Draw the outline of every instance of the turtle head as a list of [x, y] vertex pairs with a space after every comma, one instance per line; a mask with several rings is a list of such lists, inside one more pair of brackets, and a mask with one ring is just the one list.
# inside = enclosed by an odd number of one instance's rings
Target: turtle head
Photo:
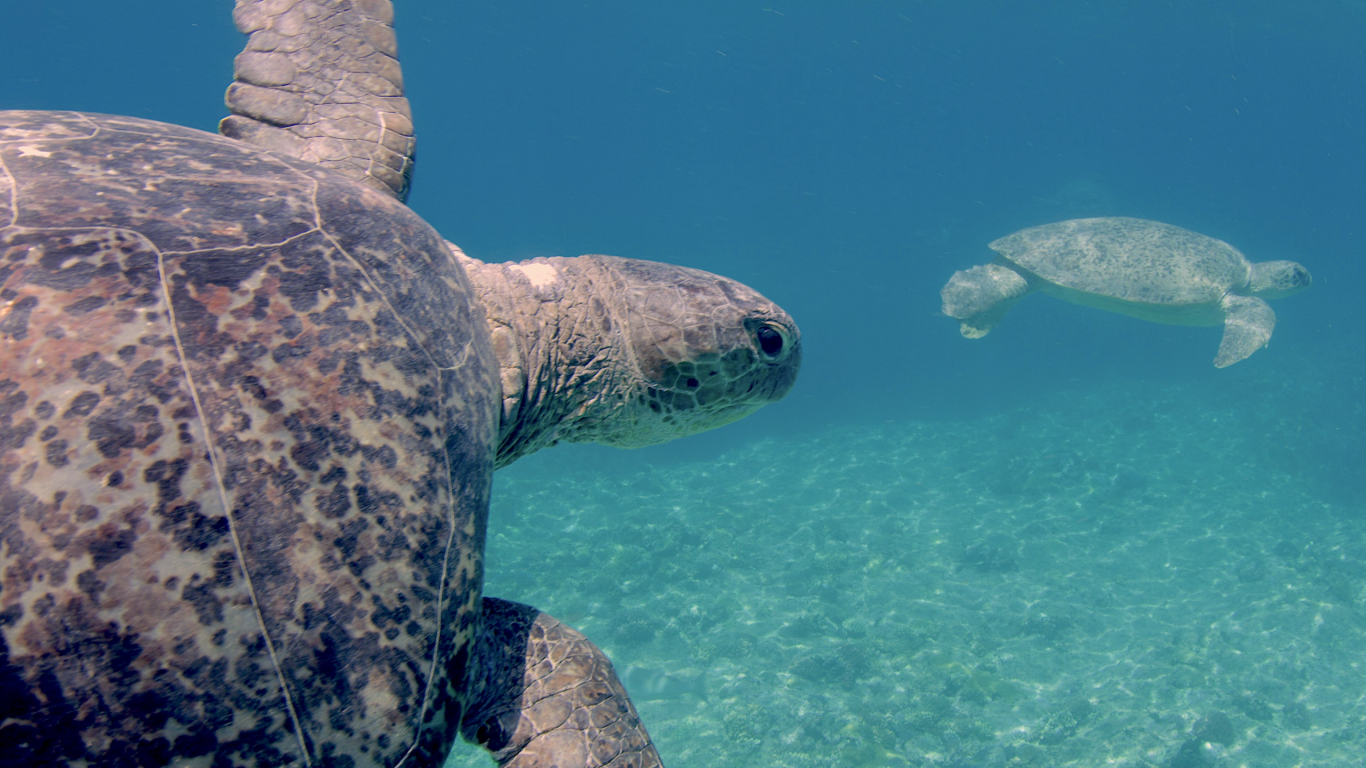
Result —
[[801, 361], [800, 334], [792, 318], [778, 306], [740, 282], [702, 271], [668, 264], [601, 256], [590, 256], [602, 273], [594, 285], [621, 325], [621, 340], [629, 363], [622, 394], [630, 393], [620, 407], [606, 414], [587, 439], [621, 447], [645, 446], [712, 429], [739, 419], [785, 396], [795, 381]]
[[1250, 284], [1251, 293], [1262, 298], [1279, 298], [1296, 293], [1310, 286], [1312, 281], [1309, 271], [1297, 262], [1285, 260], [1253, 263]]
[[739, 282], [698, 270], [660, 263], [596, 255], [567, 258], [538, 258], [518, 263], [484, 264], [452, 248], [470, 276], [485, 312], [501, 371], [502, 410], [496, 467], [558, 442], [594, 442], [628, 448], [655, 444], [731, 423], [786, 395], [795, 381], [801, 361], [800, 332], [790, 316], [778, 306]]

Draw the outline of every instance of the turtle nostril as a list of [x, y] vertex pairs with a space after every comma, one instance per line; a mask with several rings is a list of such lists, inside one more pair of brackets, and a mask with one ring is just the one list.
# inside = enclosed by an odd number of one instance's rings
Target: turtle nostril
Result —
[[756, 331], [756, 335], [760, 348], [764, 354], [770, 358], [775, 358], [782, 352], [784, 344], [784, 339], [782, 334], [771, 326], [766, 325], [761, 327]]

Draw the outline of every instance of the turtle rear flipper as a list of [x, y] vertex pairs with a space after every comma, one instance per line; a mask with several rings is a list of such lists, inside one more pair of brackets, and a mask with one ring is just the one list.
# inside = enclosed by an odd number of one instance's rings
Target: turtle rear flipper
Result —
[[1221, 303], [1225, 313], [1224, 335], [1213, 365], [1220, 369], [1241, 361], [1266, 345], [1271, 337], [1276, 321], [1274, 312], [1266, 302], [1259, 298], [1234, 295], [1229, 294]]
[[979, 338], [986, 335], [1020, 299], [1029, 292], [1028, 282], [1018, 272], [998, 264], [987, 264], [956, 272], [941, 291], [944, 313], [961, 321], [961, 334], [968, 338]]
[[530, 606], [488, 597], [483, 599], [483, 631], [472, 666], [474, 695], [462, 723], [462, 736], [489, 749], [500, 766], [512, 768], [550, 765], [570, 767], [614, 764], [620, 757], [633, 756], [620, 763], [647, 768], [661, 768], [662, 763], [607, 656], [582, 634]]

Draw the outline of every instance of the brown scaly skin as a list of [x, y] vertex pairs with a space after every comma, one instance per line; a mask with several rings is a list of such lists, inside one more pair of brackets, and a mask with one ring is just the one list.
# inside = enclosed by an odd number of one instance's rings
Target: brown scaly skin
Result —
[[662, 764], [624, 688], [605, 655], [581, 634], [531, 607], [494, 598], [484, 598], [484, 614], [487, 628], [476, 650], [478, 662], [489, 672], [471, 692], [471, 714], [461, 728], [465, 738], [488, 748], [500, 765], [516, 768], [547, 768], [551, 766], [610, 766], [614, 768], [648, 768]]
[[[541, 258], [515, 263], [482, 263], [448, 243], [471, 279], [483, 305], [501, 368], [503, 407], [496, 467], [558, 442], [595, 442], [622, 447], [641, 447], [704, 431], [741, 418], [789, 390], [796, 376], [799, 332], [783, 309], [743, 284], [703, 271], [668, 264], [600, 255]], [[765, 350], [764, 339], [777, 348]]]
[[[481, 597], [488, 496], [495, 461], [562, 439], [676, 434], [714, 425], [786, 394], [800, 362], [800, 340], [790, 318], [744, 286], [706, 274], [595, 256], [577, 264], [601, 270], [602, 289], [565, 293], [579, 314], [519, 306], [537, 294], [497, 295], [483, 279], [472, 284], [451, 247], [391, 195], [307, 163], [202, 132], [137, 119], [72, 113], [0, 112], [0, 755], [26, 766], [438, 766], [458, 732], [487, 742], [506, 766], [653, 766], [660, 761], [608, 661], [587, 639], [534, 609]], [[500, 383], [511, 363], [535, 373], [574, 363], [596, 344], [609, 364], [526, 380], [536, 404], [505, 402]], [[500, 360], [489, 327], [555, 316], [557, 328]], [[561, 395], [581, 404], [614, 399], [547, 388], [619, 386], [621, 408], [557, 410]], [[712, 370], [738, 388], [724, 398], [701, 383]], [[520, 424], [502, 447], [500, 415], [511, 406]], [[607, 428], [603, 412], [626, 419], [626, 430]], [[670, 294], [655, 277], [685, 277]], [[753, 360], [749, 373], [717, 361]], [[669, 295], [702, 308], [667, 307]], [[743, 329], [705, 329], [705, 319]]]
[[238, 30], [250, 36], [245, 50], [234, 60], [235, 81], [226, 93], [226, 103], [233, 114], [220, 122], [220, 133], [327, 168], [406, 200], [412, 177], [415, 140], [410, 108], [404, 93], [393, 22], [393, 8], [387, 0], [238, 0], [233, 16]]

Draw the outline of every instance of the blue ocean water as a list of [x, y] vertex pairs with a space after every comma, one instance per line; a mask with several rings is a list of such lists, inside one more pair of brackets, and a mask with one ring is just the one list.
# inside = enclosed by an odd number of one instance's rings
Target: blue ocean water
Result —
[[[413, 207], [471, 255], [488, 260], [598, 252], [682, 263], [738, 277], [785, 306], [803, 327], [805, 367], [794, 394], [739, 424], [670, 445], [630, 453], [570, 445], [529, 458], [499, 475], [490, 534], [490, 593], [533, 603], [581, 628], [662, 695], [639, 704], [670, 765], [1349, 765], [1366, 747], [1366, 687], [1357, 661], [1366, 649], [1366, 511], [1363, 316], [1366, 130], [1366, 6], [1356, 2], [866, 2], [514, 3], [399, 0], [398, 31], [421, 143]], [[1219, 329], [1155, 325], [1031, 296], [984, 340], [966, 341], [939, 311], [939, 288], [955, 270], [988, 260], [987, 242], [1025, 226], [1096, 214], [1160, 219], [1229, 241], [1255, 260], [1294, 258], [1314, 272], [1312, 289], [1273, 304], [1280, 320], [1269, 348], [1224, 371], [1211, 367]], [[0, 107], [112, 111], [213, 130], [241, 40], [228, 21], [229, 4], [156, 1], [129, 4], [7, 2], [0, 37]]]

